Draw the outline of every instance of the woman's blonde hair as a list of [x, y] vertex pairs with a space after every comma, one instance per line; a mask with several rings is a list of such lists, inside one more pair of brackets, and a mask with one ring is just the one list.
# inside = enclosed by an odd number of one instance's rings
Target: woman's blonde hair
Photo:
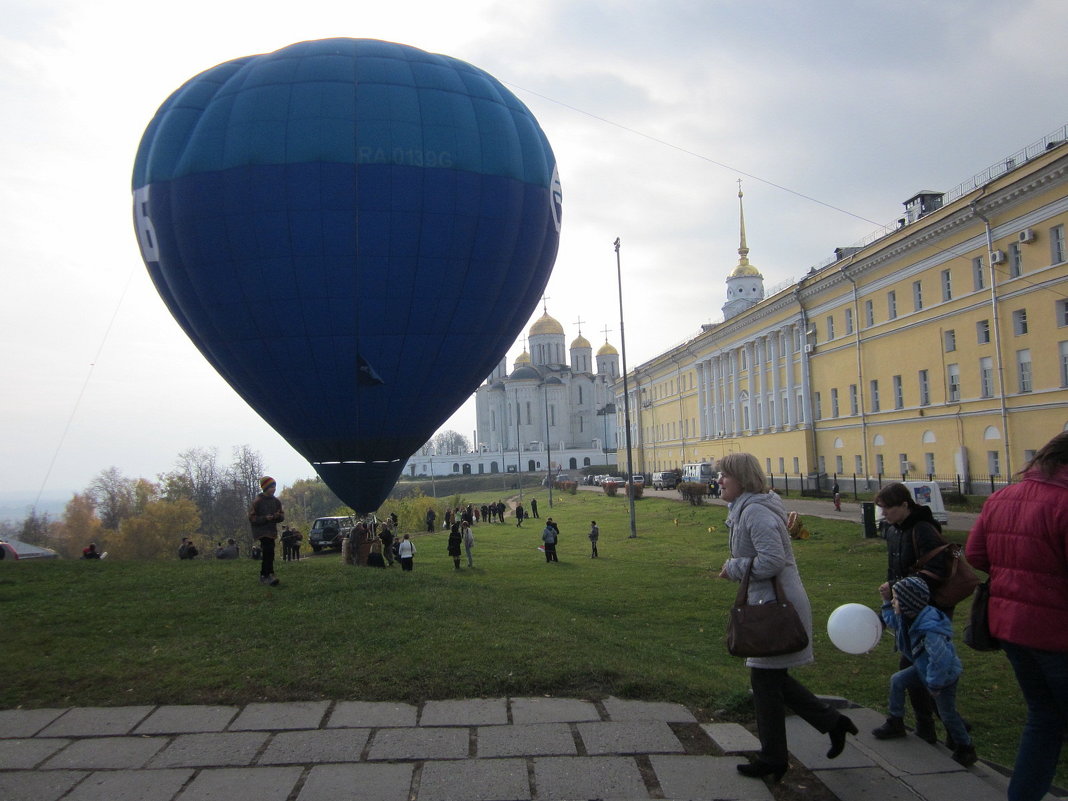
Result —
[[759, 493], [767, 493], [768, 489], [766, 476], [755, 456], [749, 453], [730, 453], [719, 461], [718, 468], [721, 472], [731, 476], [739, 482], [744, 492]]

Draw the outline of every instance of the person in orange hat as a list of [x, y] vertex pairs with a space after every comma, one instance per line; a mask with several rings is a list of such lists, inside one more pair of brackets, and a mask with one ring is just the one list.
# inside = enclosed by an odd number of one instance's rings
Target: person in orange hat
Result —
[[261, 565], [260, 582], [274, 587], [280, 583], [274, 574], [275, 542], [277, 538], [277, 524], [285, 520], [281, 501], [274, 496], [277, 488], [275, 479], [265, 475], [260, 481], [261, 491], [253, 501], [248, 514], [254, 540], [258, 538], [261, 548]]

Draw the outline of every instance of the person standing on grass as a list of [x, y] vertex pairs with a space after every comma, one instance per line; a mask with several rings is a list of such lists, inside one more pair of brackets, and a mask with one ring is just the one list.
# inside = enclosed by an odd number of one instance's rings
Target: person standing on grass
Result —
[[538, 504], [536, 498], [532, 498], [530, 502], [531, 516], [536, 519], [539, 518], [538, 508]]
[[474, 539], [471, 525], [462, 526], [462, 532], [463, 542], [469, 567], [473, 567], [472, 551], [474, 544]]
[[516, 526], [521, 528], [523, 520], [525, 516], [525, 512], [522, 503], [518, 503], [515, 509], [515, 515], [517, 522]]
[[453, 560], [455, 569], [460, 570], [461, 547], [462, 543], [461, 522], [457, 521], [452, 524], [447, 543], [447, 553]]
[[558, 540], [559, 531], [553, 522], [552, 518], [548, 518], [542, 534], [546, 562], [558, 562], [556, 547]]
[[990, 593], [988, 608], [990, 632], [999, 642], [1012, 667], [1028, 710], [1007, 794], [1009, 801], [1038, 801], [1046, 796], [1054, 779], [1068, 725], [1068, 432], [1061, 432], [1037, 451], [1018, 477], [1022, 479], [994, 493], [986, 501], [966, 540], [965, 553], [972, 566], [989, 573]]
[[272, 586], [278, 585], [279, 581], [274, 574], [275, 543], [278, 536], [277, 525], [285, 519], [281, 501], [275, 497], [277, 486], [275, 480], [269, 476], [265, 476], [260, 481], [261, 491], [254, 500], [249, 510], [248, 515], [252, 530], [253, 539], [258, 540], [261, 548], [261, 560], [260, 583]]
[[398, 546], [398, 557], [403, 571], [412, 571], [413, 567], [414, 557], [416, 550], [414, 543], [410, 540], [410, 534], [405, 534], [403, 539]]
[[833, 500], [835, 511], [841, 511], [841, 501], [840, 488], [837, 480], [833, 483], [832, 492]]
[[591, 528], [588, 536], [591, 543], [592, 552], [591, 554], [591, 558], [598, 558], [598, 551], [599, 529], [594, 519], [591, 523]]
[[394, 560], [394, 552], [393, 545], [395, 538], [392, 528], [396, 525], [390, 517], [379, 526], [379, 537], [381, 541], [383, 555], [389, 566], [392, 567]]

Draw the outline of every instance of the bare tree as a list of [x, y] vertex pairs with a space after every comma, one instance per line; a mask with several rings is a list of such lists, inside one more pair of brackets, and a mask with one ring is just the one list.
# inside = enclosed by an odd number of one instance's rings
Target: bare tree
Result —
[[136, 481], [123, 476], [117, 467], [113, 466], [103, 471], [90, 482], [86, 492], [92, 499], [104, 529], [118, 530], [122, 520], [134, 514], [137, 503]]
[[455, 431], [449, 430], [445, 430], [436, 434], [432, 440], [433, 445], [438, 455], [457, 455], [469, 452], [471, 450], [469, 441], [466, 437]]

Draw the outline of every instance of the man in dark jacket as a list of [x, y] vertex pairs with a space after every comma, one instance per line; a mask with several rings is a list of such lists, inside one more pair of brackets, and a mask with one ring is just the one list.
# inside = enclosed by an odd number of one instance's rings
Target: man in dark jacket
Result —
[[258, 540], [261, 547], [261, 565], [260, 582], [274, 587], [280, 582], [273, 573], [274, 567], [275, 542], [277, 538], [277, 525], [285, 519], [281, 503], [275, 496], [277, 486], [275, 480], [268, 475], [260, 480], [261, 491], [253, 501], [248, 514], [254, 540]]

